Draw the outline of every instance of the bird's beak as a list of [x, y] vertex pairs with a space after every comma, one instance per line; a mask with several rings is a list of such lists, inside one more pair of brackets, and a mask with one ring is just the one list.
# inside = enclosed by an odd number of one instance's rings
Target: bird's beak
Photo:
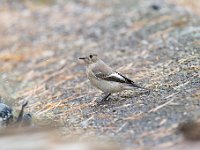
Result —
[[82, 57], [78, 59], [84, 59], [82, 60], [86, 59], [86, 57]]

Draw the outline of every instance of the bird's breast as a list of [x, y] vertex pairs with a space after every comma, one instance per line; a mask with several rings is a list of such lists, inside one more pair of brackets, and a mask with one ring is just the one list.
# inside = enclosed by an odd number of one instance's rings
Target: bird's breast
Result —
[[91, 77], [89, 77], [89, 79], [92, 85], [104, 92], [111, 93], [115, 93], [123, 90], [123, 86], [120, 84], [115, 82], [103, 80]]

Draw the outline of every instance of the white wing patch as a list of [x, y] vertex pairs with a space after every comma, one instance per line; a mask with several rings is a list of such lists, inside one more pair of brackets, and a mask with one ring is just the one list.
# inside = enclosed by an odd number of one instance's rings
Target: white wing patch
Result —
[[116, 72], [115, 72], [111, 74], [107, 77], [111, 77], [118, 78], [120, 80], [126, 81], [125, 80], [125, 78], [118, 73]]
[[114, 72], [110, 74], [105, 74], [98, 72], [100, 73], [95, 74], [95, 77], [101, 79], [109, 81], [117, 82], [130, 84], [132, 81], [122, 75], [118, 74], [120, 73]]

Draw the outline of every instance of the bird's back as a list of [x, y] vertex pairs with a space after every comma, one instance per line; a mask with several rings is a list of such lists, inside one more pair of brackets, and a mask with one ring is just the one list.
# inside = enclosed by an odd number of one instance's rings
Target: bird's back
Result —
[[108, 75], [113, 73], [114, 72], [112, 68], [103, 62], [102, 60], [98, 60], [98, 62], [96, 63], [91, 64], [88, 69], [89, 69], [95, 74], [101, 73], [102, 74]]

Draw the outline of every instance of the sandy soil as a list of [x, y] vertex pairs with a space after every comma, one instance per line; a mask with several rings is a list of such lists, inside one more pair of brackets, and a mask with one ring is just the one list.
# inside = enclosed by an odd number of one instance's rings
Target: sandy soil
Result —
[[[110, 139], [121, 143], [123, 147], [132, 149], [147, 148], [158, 146], [169, 146], [182, 140], [181, 135], [175, 131], [179, 123], [189, 119], [198, 119], [200, 114], [200, 40], [199, 27], [200, 19], [198, 9], [199, 1], [190, 2], [182, 0], [177, 2], [160, 0], [156, 1], [152, 0], [109, 0], [99, 0], [37, 1], [19, 1], [0, 1], [0, 8], [0, 84], [0, 95], [5, 99], [7, 104], [12, 105], [17, 112], [22, 101], [29, 100], [28, 110], [33, 114], [35, 124], [39, 126], [47, 125], [56, 126], [62, 135], [79, 135], [83, 137], [93, 136], [103, 139]], [[138, 90], [133, 92], [127, 91], [111, 96], [108, 104], [96, 107], [96, 102], [101, 96], [101, 92], [92, 87], [86, 77], [84, 65], [77, 59], [90, 53], [96, 53], [106, 62], [118, 71], [125, 74], [139, 84], [151, 89], [153, 91], [148, 95]]]

